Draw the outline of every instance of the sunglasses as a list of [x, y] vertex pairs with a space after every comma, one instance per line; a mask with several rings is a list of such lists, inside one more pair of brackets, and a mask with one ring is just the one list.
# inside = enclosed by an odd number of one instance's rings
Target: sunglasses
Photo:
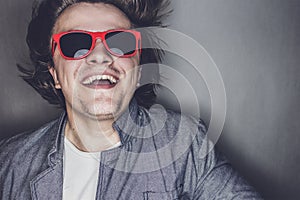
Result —
[[134, 57], [139, 51], [141, 54], [141, 36], [140, 32], [133, 30], [127, 30], [120, 29], [116, 30], [110, 30], [102, 32], [91, 32], [87, 31], [75, 30], [64, 32], [59, 33], [52, 36], [52, 56], [57, 46], [61, 55], [64, 59], [71, 60], [77, 60], [82, 59], [88, 56], [92, 51], [95, 47], [96, 40], [100, 39], [109, 53], [114, 56], [123, 58]]

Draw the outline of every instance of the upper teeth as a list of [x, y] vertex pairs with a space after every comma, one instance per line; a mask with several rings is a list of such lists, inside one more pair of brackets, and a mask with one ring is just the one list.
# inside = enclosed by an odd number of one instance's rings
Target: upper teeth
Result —
[[117, 82], [117, 81], [113, 76], [107, 75], [94, 75], [96, 76], [92, 76], [86, 79], [83, 83], [84, 84], [91, 84], [93, 81], [98, 80], [109, 80], [112, 84], [113, 82], [113, 84]]

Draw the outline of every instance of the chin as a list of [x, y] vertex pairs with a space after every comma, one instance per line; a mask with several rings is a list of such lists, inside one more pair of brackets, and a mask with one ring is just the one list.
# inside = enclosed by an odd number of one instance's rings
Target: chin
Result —
[[87, 110], [90, 110], [89, 115], [95, 116], [96, 118], [100, 120], [101, 118], [102, 120], [109, 119], [113, 119], [120, 115], [121, 111], [121, 107], [120, 104], [112, 105], [113, 104], [108, 105], [102, 104], [97, 104], [99, 105], [95, 105], [91, 108]]

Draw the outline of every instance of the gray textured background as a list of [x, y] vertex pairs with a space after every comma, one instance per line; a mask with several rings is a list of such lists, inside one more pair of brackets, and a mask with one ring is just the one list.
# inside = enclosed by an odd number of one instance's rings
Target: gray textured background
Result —
[[[174, 12], [167, 21], [171, 28], [179, 31], [193, 38], [207, 50], [219, 68], [224, 81], [227, 97], [227, 113], [225, 126], [217, 145], [220, 150], [226, 154], [236, 168], [261, 192], [266, 199], [300, 199], [297, 190], [300, 186], [300, 130], [300, 109], [299, 105], [300, 95], [300, 38], [300, 0], [293, 0], [173, 0], [172, 5]], [[1, 132], [1, 138], [13, 135], [19, 132], [35, 128], [55, 117], [60, 112], [40, 98], [38, 94], [23, 82], [18, 76], [16, 63], [24, 63], [28, 62], [25, 42], [26, 28], [30, 18], [31, 1], [23, 1], [11, 0], [0, 2], [0, 39], [1, 43], [0, 52], [1, 71], [0, 75], [1, 91], [0, 104], [1, 118], [0, 122]], [[201, 102], [201, 108], [203, 112], [203, 118], [207, 121], [210, 115], [208, 94], [202, 80], [190, 80]], [[173, 63], [181, 73], [192, 73], [183, 61], [178, 61], [173, 56], [167, 55], [168, 63]], [[171, 108], [177, 103], [169, 102]], [[176, 87], [183, 87], [179, 83]]]

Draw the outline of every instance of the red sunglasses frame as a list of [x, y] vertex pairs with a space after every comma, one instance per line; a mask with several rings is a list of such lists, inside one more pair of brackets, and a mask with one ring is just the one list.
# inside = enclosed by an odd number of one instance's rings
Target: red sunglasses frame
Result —
[[[81, 30], [73, 30], [64, 32], [56, 33], [58, 34], [53, 34], [52, 39], [51, 49], [52, 55], [53, 57], [56, 47], [58, 47], [60, 54], [64, 59], [69, 60], [78, 60], [82, 59], [86, 57], [91, 53], [95, 46], [96, 41], [97, 39], [101, 39], [101, 40], [104, 45], [106, 49], [111, 55], [122, 58], [127, 58], [135, 56], [138, 51], [141, 55], [141, 36], [140, 32], [134, 30], [122, 29], [112, 29], [114, 30], [110, 30], [101, 32], [93, 32]], [[84, 33], [90, 35], [92, 38], [92, 44], [88, 52], [84, 55], [83, 56], [74, 58], [65, 56], [62, 51], [60, 46], [60, 42], [59, 42], [61, 37], [70, 33]], [[106, 34], [114, 32], [119, 32], [119, 31], [132, 33], [135, 37], [136, 41], [136, 46], [135, 50], [132, 54], [124, 55], [121, 56], [116, 54], [110, 50], [106, 42], [105, 38]]]

